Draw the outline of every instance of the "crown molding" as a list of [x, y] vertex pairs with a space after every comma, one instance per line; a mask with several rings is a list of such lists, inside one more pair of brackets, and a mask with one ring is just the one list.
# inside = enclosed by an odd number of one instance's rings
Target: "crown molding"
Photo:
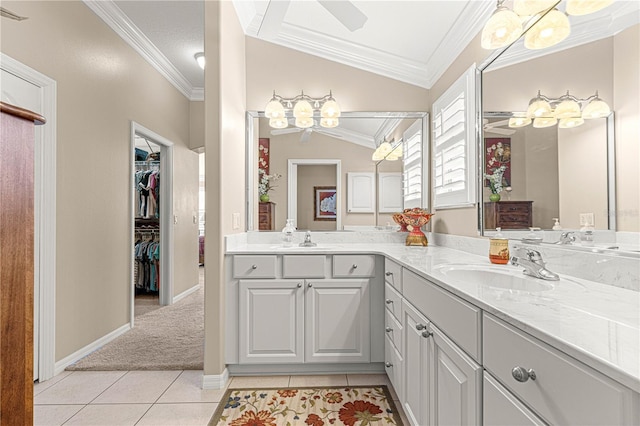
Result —
[[200, 95], [200, 89], [193, 87], [190, 83], [178, 70], [143, 33], [122, 11], [112, 0], [83, 0], [83, 2], [117, 34], [138, 53], [155, 69], [164, 77], [186, 97], [190, 100], [203, 100], [195, 98]]

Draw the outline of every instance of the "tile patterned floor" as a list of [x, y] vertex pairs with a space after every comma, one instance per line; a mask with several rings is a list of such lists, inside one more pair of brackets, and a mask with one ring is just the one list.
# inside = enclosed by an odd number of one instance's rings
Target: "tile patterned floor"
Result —
[[[34, 385], [34, 425], [52, 426], [57, 425], [106, 425], [110, 426], [127, 425], [171, 426], [194, 425], [206, 426], [226, 390], [201, 390], [202, 371], [180, 371], [66, 371], [48, 381]], [[405, 425], [409, 425], [388, 379], [385, 374], [363, 375], [347, 375], [234, 377], [229, 382], [228, 387], [274, 387], [372, 385], [384, 384], [388, 386]]]

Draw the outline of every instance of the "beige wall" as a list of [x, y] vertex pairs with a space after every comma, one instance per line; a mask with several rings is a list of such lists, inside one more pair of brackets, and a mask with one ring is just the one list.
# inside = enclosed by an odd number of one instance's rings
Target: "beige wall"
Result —
[[618, 231], [640, 231], [640, 169], [638, 165], [640, 161], [640, 145], [637, 140], [640, 133], [640, 73], [640, 25], [637, 25], [619, 34], [614, 38], [613, 49], [614, 77], [614, 108], [616, 115], [616, 170], [617, 200], [616, 206], [617, 227]]
[[[336, 230], [336, 221], [319, 221], [315, 219], [314, 202], [314, 187], [319, 186], [336, 186], [336, 165], [299, 165], [297, 172], [297, 181], [298, 185], [297, 198], [297, 230], [315, 230], [319, 231], [330, 230]], [[276, 230], [283, 229], [277, 227]]]
[[190, 101], [190, 111], [189, 115], [190, 121], [190, 129], [189, 146], [191, 149], [200, 153], [204, 152], [205, 136], [204, 137], [205, 127], [204, 123], [205, 119], [204, 110], [205, 106], [203, 101]]
[[[176, 174], [174, 185], [175, 214], [179, 217], [175, 230], [176, 252], [175, 262], [176, 292], [197, 284], [197, 225], [192, 225], [192, 211], [197, 209], [197, 156], [189, 150], [189, 101], [183, 96], [81, 2], [45, 2], [3, 2], [3, 6], [30, 19], [20, 22], [3, 19], [1, 27], [2, 52], [57, 81], [57, 192], [56, 360], [60, 360], [127, 323], [129, 319], [130, 271], [130, 124], [133, 120], [174, 142], [176, 169], [186, 169]], [[192, 182], [196, 182], [194, 187], [195, 197], [190, 194]]]

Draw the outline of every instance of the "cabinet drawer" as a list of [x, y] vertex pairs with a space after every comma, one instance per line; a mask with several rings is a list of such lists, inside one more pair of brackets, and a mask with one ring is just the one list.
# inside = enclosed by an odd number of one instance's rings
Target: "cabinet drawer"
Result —
[[276, 276], [277, 255], [235, 255], [233, 258], [233, 278], [275, 278]]
[[283, 278], [324, 278], [325, 274], [325, 261], [326, 257], [323, 255], [283, 255]]
[[510, 426], [517, 425], [526, 426], [530, 425], [543, 426], [546, 424], [540, 419], [505, 388], [494, 379], [489, 373], [485, 371], [484, 376], [483, 399], [483, 426]]
[[385, 258], [385, 281], [389, 283], [399, 291], [402, 292], [402, 267], [398, 264], [390, 260]]
[[[485, 313], [483, 323], [484, 343], [483, 347], [485, 368], [545, 420], [552, 424], [569, 424], [612, 425], [631, 424], [639, 420], [633, 416], [632, 391], [589, 367], [542, 342]], [[511, 371], [516, 367], [533, 370], [536, 376], [535, 380], [529, 379], [524, 382], [517, 381]]]
[[395, 348], [392, 342], [387, 338], [385, 338], [385, 370], [390, 381], [397, 396], [400, 400], [404, 400], [402, 394], [403, 391], [404, 363], [402, 356]]
[[333, 277], [371, 277], [375, 275], [375, 255], [333, 255]]
[[496, 208], [497, 212], [502, 213], [512, 213], [529, 214], [531, 210], [531, 203], [527, 202], [523, 203], [516, 203], [512, 202], [508, 203], [501, 202], [503, 203], [496, 203]]
[[387, 337], [393, 344], [398, 352], [402, 355], [402, 326], [398, 320], [388, 311], [390, 310], [385, 310], [385, 334]]
[[386, 309], [394, 315], [397, 320], [401, 320], [402, 304], [402, 297], [390, 284], [386, 283], [385, 286], [385, 303]]
[[412, 304], [428, 319], [436, 324], [448, 337], [454, 341], [476, 360], [480, 361], [481, 345], [481, 310], [436, 285], [405, 269], [403, 273], [403, 295], [408, 302]]

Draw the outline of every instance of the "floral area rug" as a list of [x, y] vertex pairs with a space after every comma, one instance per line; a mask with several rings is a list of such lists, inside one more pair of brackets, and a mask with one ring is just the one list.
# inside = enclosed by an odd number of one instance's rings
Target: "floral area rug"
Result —
[[293, 426], [297, 425], [304, 426], [346, 425], [351, 426], [402, 425], [402, 422], [386, 386], [362, 387], [354, 387], [259, 389], [251, 390], [231, 389], [226, 392], [208, 426]]

